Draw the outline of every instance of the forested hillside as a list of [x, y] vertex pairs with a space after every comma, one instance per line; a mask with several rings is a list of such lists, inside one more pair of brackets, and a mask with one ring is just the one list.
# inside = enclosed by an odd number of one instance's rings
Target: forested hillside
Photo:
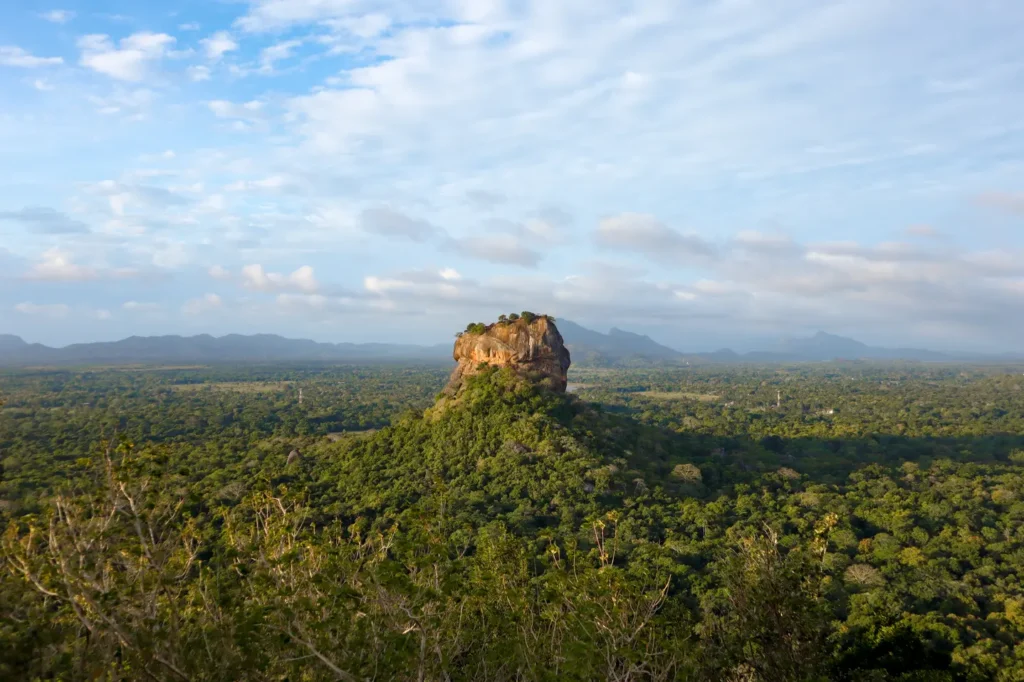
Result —
[[249, 367], [11, 372], [0, 376], [0, 513], [5, 526], [0, 577], [0, 679], [359, 680], [1021, 680], [1024, 674], [1024, 378], [1019, 369], [845, 364], [763, 368], [570, 371], [575, 395], [551, 394], [505, 371], [490, 370], [469, 378], [461, 394], [434, 401], [447, 373], [434, 367]]

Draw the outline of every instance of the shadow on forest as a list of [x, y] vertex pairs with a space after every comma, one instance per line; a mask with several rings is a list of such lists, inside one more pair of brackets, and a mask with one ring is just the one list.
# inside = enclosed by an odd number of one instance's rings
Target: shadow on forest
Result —
[[644, 423], [627, 412], [595, 406], [611, 420], [612, 432], [624, 430], [636, 434], [629, 446], [635, 466], [658, 476], [670, 476], [673, 466], [688, 462], [700, 467], [704, 486], [712, 492], [740, 483], [750, 483], [768, 474], [794, 479], [804, 476], [804, 482], [831, 485], [847, 483], [851, 474], [872, 466], [896, 469], [906, 462], [914, 463], [926, 470], [936, 462], [947, 461], [957, 464], [1012, 465], [1011, 455], [1016, 451], [1024, 452], [1024, 434], [999, 433], [982, 436], [908, 436], [892, 434], [876, 434], [854, 438], [826, 438], [769, 436], [757, 437], [742, 433], [725, 436], [673, 430], [667, 427]]

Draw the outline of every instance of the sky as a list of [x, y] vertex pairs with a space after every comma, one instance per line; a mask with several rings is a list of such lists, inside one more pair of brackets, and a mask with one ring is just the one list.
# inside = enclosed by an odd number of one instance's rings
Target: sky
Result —
[[274, 333], [323, 341], [439, 343], [470, 322], [525, 309], [573, 320], [602, 331], [617, 325], [683, 350], [755, 347], [766, 340], [829, 331], [877, 344], [988, 351], [1024, 351], [1024, 4], [1016, 0], [241, 0], [62, 1], [10, 0], [0, 5], [0, 332], [54, 345], [154, 334]]

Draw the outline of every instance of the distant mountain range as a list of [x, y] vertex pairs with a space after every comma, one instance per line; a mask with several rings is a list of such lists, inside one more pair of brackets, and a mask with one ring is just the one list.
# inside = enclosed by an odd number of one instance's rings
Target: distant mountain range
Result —
[[342, 343], [334, 344], [292, 339], [265, 334], [247, 336], [234, 334], [221, 337], [206, 335], [186, 337], [179, 336], [131, 337], [120, 341], [79, 344], [58, 348], [26, 343], [17, 336], [0, 335], [0, 365], [72, 365], [97, 364], [202, 363], [297, 361], [377, 361], [420, 360], [439, 361], [452, 355], [449, 345], [426, 346], [373, 343], [363, 344]]
[[681, 352], [657, 343], [647, 336], [612, 328], [607, 335], [591, 330], [567, 320], [558, 320], [557, 325], [570, 352], [573, 364], [579, 365], [660, 364], [677, 364], [686, 360], [686, 356]]
[[955, 355], [922, 349], [873, 347], [853, 339], [821, 332], [809, 338], [788, 339], [780, 342], [776, 350], [748, 353], [745, 357], [752, 360], [794, 359], [814, 361], [825, 361], [839, 359], [867, 359], [890, 360], [896, 359], [926, 361], [945, 361], [964, 358], [963, 354]]
[[[376, 343], [361, 344], [343, 343], [334, 344], [284, 338], [276, 335], [259, 335], [131, 337], [120, 341], [79, 344], [58, 348], [28, 343], [14, 335], [0, 335], [0, 366], [44, 366], [261, 362], [295, 362], [312, 361], [335, 362], [448, 362], [452, 360], [450, 344], [427, 346]], [[647, 336], [613, 328], [606, 334], [586, 328], [567, 320], [558, 320], [558, 325], [576, 366], [637, 366], [724, 363], [763, 363], [850, 360], [883, 360], [993, 362], [1024, 360], [1024, 355], [987, 355], [960, 353], [943, 353], [922, 349], [872, 347], [853, 339], [820, 332], [810, 337], [785, 340], [772, 349], [741, 354], [725, 349], [710, 353], [685, 353], [658, 343]]]
[[782, 340], [771, 349], [740, 354], [728, 348], [709, 353], [685, 353], [660, 344], [648, 337], [614, 328], [607, 334], [601, 334], [568, 321], [560, 321], [558, 325], [572, 354], [574, 364], [591, 365], [638, 365], [733, 363], [764, 363], [851, 360], [899, 360], [940, 362], [945, 361], [994, 361], [1020, 359], [1024, 356], [989, 356], [962, 353], [952, 354], [921, 349], [873, 347], [850, 338], [819, 332], [811, 337]]

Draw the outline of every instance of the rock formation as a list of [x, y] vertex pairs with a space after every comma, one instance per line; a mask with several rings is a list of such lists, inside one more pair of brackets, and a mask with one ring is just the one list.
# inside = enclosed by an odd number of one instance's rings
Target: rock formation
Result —
[[552, 318], [526, 314], [518, 319], [503, 320], [489, 326], [473, 325], [456, 340], [452, 357], [459, 363], [451, 376], [446, 392], [452, 396], [461, 388], [464, 378], [477, 373], [485, 366], [510, 367], [523, 377], [546, 386], [558, 392], [565, 392], [567, 384], [567, 372], [570, 365], [570, 355]]

